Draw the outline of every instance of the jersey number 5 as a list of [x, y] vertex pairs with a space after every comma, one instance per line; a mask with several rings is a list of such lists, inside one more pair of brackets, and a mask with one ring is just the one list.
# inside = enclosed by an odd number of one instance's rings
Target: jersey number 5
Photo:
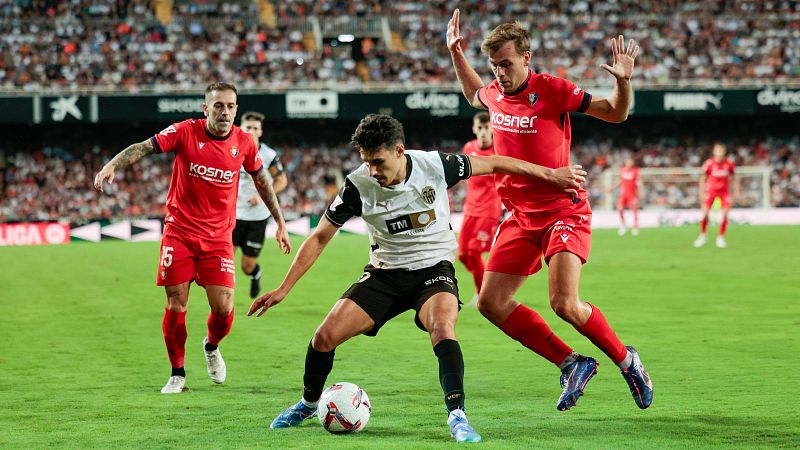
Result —
[[161, 265], [164, 267], [170, 267], [172, 263], [173, 259], [173, 255], [170, 253], [175, 249], [172, 247], [164, 246], [163, 248], [162, 246]]

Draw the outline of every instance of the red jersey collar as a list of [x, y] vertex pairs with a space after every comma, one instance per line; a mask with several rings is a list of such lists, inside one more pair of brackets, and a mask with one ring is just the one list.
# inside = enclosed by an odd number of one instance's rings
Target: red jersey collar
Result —
[[227, 135], [223, 136], [217, 136], [213, 134], [209, 131], [208, 127], [207, 118], [203, 123], [203, 128], [205, 132], [205, 133], [210, 139], [218, 141], [224, 141], [226, 140], [232, 135], [233, 131], [233, 126]]
[[533, 72], [529, 67], [528, 71], [528, 75], [526, 79], [518, 89], [509, 93], [506, 93], [501, 90], [502, 91], [504, 96], [509, 97], [515, 96], [525, 91], [528, 87], [533, 74]]

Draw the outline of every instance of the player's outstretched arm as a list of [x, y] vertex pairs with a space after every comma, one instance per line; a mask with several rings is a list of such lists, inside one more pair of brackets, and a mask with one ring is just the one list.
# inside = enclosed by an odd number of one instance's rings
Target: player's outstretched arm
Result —
[[143, 142], [132, 144], [118, 154], [101, 169], [96, 175], [94, 182], [94, 186], [98, 191], [103, 192], [103, 182], [113, 183], [115, 169], [122, 169], [137, 161], [145, 156], [154, 154], [155, 150], [150, 139], [143, 141]]
[[256, 188], [261, 198], [269, 210], [278, 227], [275, 237], [280, 249], [286, 254], [290, 253], [291, 249], [291, 245], [282, 212], [271, 182], [267, 176], [267, 172], [263, 168], [253, 175], [252, 175]]
[[486, 109], [477, 96], [477, 92], [483, 85], [481, 78], [470, 65], [461, 47], [461, 42], [463, 38], [460, 34], [460, 9], [455, 9], [452, 17], [448, 24], [446, 36], [446, 42], [449, 50], [456, 74], [461, 86], [463, 94], [473, 107], [481, 109]]
[[324, 215], [312, 234], [302, 243], [284, 279], [279, 287], [254, 300], [248, 312], [248, 317], [258, 311], [257, 317], [259, 317], [270, 308], [281, 302], [286, 297], [293, 287], [314, 263], [338, 230]]
[[514, 158], [496, 155], [486, 156], [470, 156], [469, 157], [473, 176], [496, 173], [525, 176], [540, 179], [552, 184], [567, 193], [573, 195], [577, 195], [577, 190], [587, 174], [580, 165], [574, 165], [553, 169], [538, 165]]
[[288, 179], [285, 172], [277, 175], [273, 176], [273, 188], [275, 193], [279, 193], [286, 189], [288, 183]]
[[611, 40], [612, 60], [612, 65], [603, 64], [599, 65], [616, 79], [614, 92], [607, 98], [599, 97], [593, 97], [586, 114], [608, 122], [618, 123], [626, 120], [632, 102], [633, 94], [631, 80], [633, 73], [635, 59], [639, 52], [639, 47], [633, 39], [629, 39], [628, 49], [625, 48], [623, 34]]

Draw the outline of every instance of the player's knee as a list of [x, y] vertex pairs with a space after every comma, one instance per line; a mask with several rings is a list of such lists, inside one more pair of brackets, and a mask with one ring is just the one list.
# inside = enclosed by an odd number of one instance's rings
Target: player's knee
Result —
[[555, 293], [550, 295], [550, 304], [553, 311], [562, 319], [570, 323], [576, 323], [580, 322], [580, 304], [577, 295]]
[[256, 264], [256, 262], [252, 260], [248, 259], [243, 259], [241, 263], [242, 270], [247, 274], [251, 274], [255, 268]]
[[320, 327], [316, 331], [312, 339], [312, 348], [319, 352], [329, 352], [334, 350], [338, 344], [335, 340], [332, 334], [326, 328]]
[[187, 310], [188, 302], [188, 293], [175, 291], [177, 292], [167, 292], [167, 309], [173, 312], [184, 312]]
[[436, 318], [428, 324], [428, 331], [435, 340], [454, 338], [455, 334], [455, 322], [452, 318], [446, 317], [439, 318]]
[[486, 318], [492, 322], [496, 323], [501, 310], [500, 304], [501, 302], [498, 297], [493, 297], [485, 294], [483, 290], [479, 295], [477, 306], [478, 311]]

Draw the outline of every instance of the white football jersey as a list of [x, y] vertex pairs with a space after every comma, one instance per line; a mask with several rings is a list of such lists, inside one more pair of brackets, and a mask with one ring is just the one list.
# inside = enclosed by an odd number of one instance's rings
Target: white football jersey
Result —
[[[260, 197], [252, 177], [242, 168], [239, 175], [239, 187], [237, 199], [236, 216], [237, 220], [257, 221], [264, 220], [272, 216], [263, 201], [259, 201], [256, 205], [251, 205], [248, 200], [253, 197]], [[259, 153], [263, 162], [263, 166], [270, 180], [273, 180], [269, 168], [276, 167], [279, 174], [284, 172], [278, 157], [277, 151], [263, 143], [260, 143]]]
[[468, 156], [416, 150], [406, 150], [407, 166], [407, 178], [403, 183], [383, 188], [369, 175], [369, 166], [365, 163], [347, 176], [344, 185], [325, 213], [327, 218], [335, 225], [340, 226], [353, 216], [361, 216], [367, 224], [371, 247], [370, 264], [377, 268], [414, 270], [429, 267], [441, 261], [453, 262], [457, 244], [455, 235], [450, 225], [450, 210], [447, 189], [472, 175]]

